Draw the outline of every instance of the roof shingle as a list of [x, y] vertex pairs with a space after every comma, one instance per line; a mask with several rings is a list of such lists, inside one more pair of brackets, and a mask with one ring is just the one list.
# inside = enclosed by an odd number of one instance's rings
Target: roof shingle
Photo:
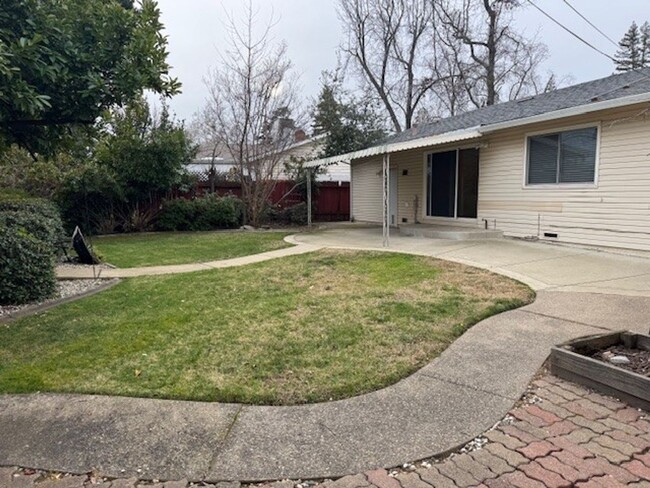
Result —
[[626, 72], [560, 89], [530, 97], [481, 108], [434, 122], [420, 125], [389, 137], [379, 145], [404, 142], [445, 133], [484, 125], [510, 121], [543, 114], [555, 111], [603, 101], [612, 100], [628, 96], [650, 93], [650, 67]]

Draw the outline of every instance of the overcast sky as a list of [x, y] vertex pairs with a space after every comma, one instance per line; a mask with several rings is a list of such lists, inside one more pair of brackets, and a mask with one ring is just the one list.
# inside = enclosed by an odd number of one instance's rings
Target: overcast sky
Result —
[[[173, 67], [173, 75], [179, 78], [183, 85], [183, 93], [171, 100], [171, 106], [178, 116], [189, 121], [194, 113], [202, 106], [206, 95], [203, 79], [210, 67], [218, 63], [218, 52], [225, 42], [224, 13], [230, 12], [237, 16], [242, 14], [244, 2], [240, 0], [158, 0], [169, 41], [170, 62]], [[268, 16], [273, 11], [278, 19], [275, 36], [288, 44], [288, 54], [300, 76], [305, 99], [312, 99], [318, 94], [320, 73], [324, 70], [334, 68], [336, 64], [336, 49], [343, 37], [335, 9], [335, 0], [254, 0], [254, 4], [260, 7], [262, 17]], [[550, 55], [546, 67], [561, 77], [569, 76], [575, 83], [610, 75], [613, 70], [612, 62], [580, 42], [530, 6], [518, 13], [516, 18], [517, 28], [529, 35], [539, 32], [539, 38], [548, 46]], [[650, 0], [568, 0], [572, 5], [614, 40], [618, 41], [635, 19], [639, 24], [650, 19]], [[613, 55], [617, 48], [586, 23], [561, 0], [536, 0], [537, 4], [555, 18], [600, 49]]]

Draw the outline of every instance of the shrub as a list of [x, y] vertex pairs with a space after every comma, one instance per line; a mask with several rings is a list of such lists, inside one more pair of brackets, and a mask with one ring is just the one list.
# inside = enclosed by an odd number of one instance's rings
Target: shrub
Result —
[[195, 214], [195, 206], [192, 200], [176, 199], [163, 202], [162, 208], [155, 225], [156, 229], [162, 231], [185, 231], [190, 230]]
[[31, 234], [25, 227], [0, 223], [0, 305], [8, 304], [17, 305], [47, 298], [54, 293], [56, 285], [54, 266], [54, 256], [50, 245]]
[[291, 207], [287, 209], [289, 216], [289, 222], [293, 225], [307, 225], [307, 205], [304, 201]]
[[[120, 212], [124, 204], [124, 196], [121, 189], [110, 171], [95, 164], [91, 163], [77, 168], [66, 175], [56, 196], [56, 200], [61, 209], [66, 229], [71, 233], [79, 225], [85, 234], [90, 234], [106, 232], [115, 232], [121, 223]], [[116, 226], [109, 227], [113, 221]]]
[[232, 196], [220, 197], [211, 195], [203, 198], [194, 200], [195, 208], [195, 217], [194, 230], [203, 230], [222, 229], [240, 227], [242, 219], [242, 205], [240, 200]]
[[269, 209], [268, 214], [268, 219], [273, 222], [294, 225], [307, 225], [307, 205], [304, 201], [295, 205], [283, 209], [273, 208]]
[[22, 200], [31, 198], [28, 193], [22, 190], [10, 188], [0, 188], [0, 202], [10, 200]]
[[58, 254], [66, 243], [65, 233], [58, 208], [49, 201], [40, 199], [5, 199], [0, 201], [0, 224], [12, 228], [23, 228], [29, 233], [49, 246], [53, 255]]
[[206, 197], [193, 200], [176, 199], [164, 202], [156, 224], [157, 229], [163, 231], [206, 231], [218, 229], [235, 228], [242, 224], [242, 204], [240, 200], [232, 196], [220, 197], [211, 195]]

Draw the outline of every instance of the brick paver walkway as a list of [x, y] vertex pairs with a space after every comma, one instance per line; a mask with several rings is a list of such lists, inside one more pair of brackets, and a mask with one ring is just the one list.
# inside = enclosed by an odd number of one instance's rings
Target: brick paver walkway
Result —
[[[251, 486], [250, 488], [404, 488], [549, 488], [577, 486], [587, 488], [650, 487], [650, 418], [647, 413], [630, 407], [621, 402], [547, 375], [534, 381], [520, 403], [495, 427], [456, 453], [442, 459], [429, 459], [388, 471], [382, 469], [344, 477], [337, 480], [311, 481], [289, 480]], [[160, 488], [185, 488], [189, 486], [225, 488], [239, 488], [241, 483], [233, 482], [191, 484], [186, 481], [160, 482], [146, 482], [133, 479], [109, 480], [91, 476], [74, 476], [39, 472], [14, 468], [0, 468], [0, 487], [67, 488], [131, 488], [145, 486]]]

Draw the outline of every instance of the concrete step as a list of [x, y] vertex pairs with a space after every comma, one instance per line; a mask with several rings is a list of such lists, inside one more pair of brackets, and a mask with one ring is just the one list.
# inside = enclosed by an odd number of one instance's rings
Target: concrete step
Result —
[[498, 230], [487, 230], [471, 228], [451, 227], [449, 226], [443, 227], [424, 225], [399, 226], [400, 235], [407, 236], [436, 239], [459, 240], [472, 240], [497, 239], [503, 237], [503, 232]]

